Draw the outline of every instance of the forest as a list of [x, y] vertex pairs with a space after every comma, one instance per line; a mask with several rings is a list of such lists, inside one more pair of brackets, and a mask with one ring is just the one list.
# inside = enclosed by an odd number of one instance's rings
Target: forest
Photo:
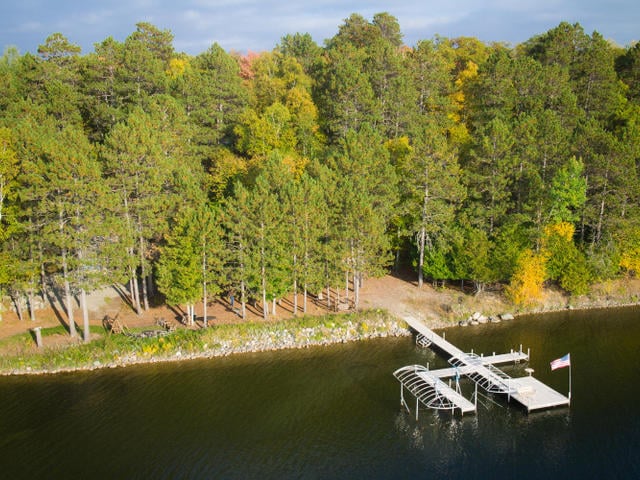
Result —
[[294, 299], [294, 313], [305, 311], [308, 296], [328, 291], [332, 302], [351, 284], [351, 302], [358, 307], [358, 290], [365, 280], [401, 268], [413, 268], [418, 282], [468, 284], [476, 292], [499, 287], [515, 305], [536, 301], [544, 285], [555, 284], [569, 295], [585, 294], [592, 283], [640, 272], [640, 44], [620, 47], [578, 25], [565, 22], [518, 45], [486, 44], [472, 37], [427, 39], [407, 47], [396, 18], [383, 12], [369, 20], [355, 13], [341, 23], [335, 36], [318, 45], [307, 33], [286, 34], [271, 52], [226, 52], [217, 43], [195, 57], [174, 50], [172, 33], [143, 22], [122, 42], [107, 37], [86, 55], [60, 32], [47, 37], [34, 55], [7, 48], [0, 61], [0, 287], [19, 316], [35, 317], [37, 303], [57, 294], [64, 302], [72, 336], [77, 334], [74, 316], [81, 316], [85, 341], [89, 337], [86, 293], [119, 283], [138, 314], [149, 307], [149, 300], [159, 292], [168, 304], [184, 307], [190, 319], [195, 315], [194, 304], [202, 302], [205, 320], [207, 303], [217, 295], [233, 296], [243, 317], [247, 302], [256, 302], [266, 319], [275, 312], [277, 299], [287, 295]]

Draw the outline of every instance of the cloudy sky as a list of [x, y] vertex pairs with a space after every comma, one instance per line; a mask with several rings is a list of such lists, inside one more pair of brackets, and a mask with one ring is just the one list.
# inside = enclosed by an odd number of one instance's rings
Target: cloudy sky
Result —
[[0, 49], [13, 44], [22, 53], [36, 51], [50, 33], [59, 32], [81, 47], [84, 54], [93, 51], [94, 44], [110, 36], [122, 42], [134, 29], [137, 22], [146, 21], [174, 33], [174, 49], [191, 54], [198, 54], [217, 41], [225, 50], [250, 51], [272, 50], [284, 34], [300, 32], [310, 34], [319, 45], [335, 34], [340, 24], [352, 13], [358, 13], [370, 20], [375, 13], [388, 12], [398, 19], [407, 45], [414, 45], [419, 40], [432, 38], [436, 34], [447, 37], [473, 36], [487, 42], [498, 41], [516, 44], [556, 26], [560, 21], [579, 22], [589, 34], [595, 30], [623, 47], [640, 38], [640, 2], [636, 0], [371, 0], [286, 0], [20, 0], [3, 3], [0, 16]]

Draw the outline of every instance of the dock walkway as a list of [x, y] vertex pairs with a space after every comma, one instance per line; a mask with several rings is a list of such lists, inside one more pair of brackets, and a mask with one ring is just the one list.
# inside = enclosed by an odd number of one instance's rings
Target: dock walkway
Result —
[[[502, 363], [525, 361], [529, 359], [529, 354], [521, 351], [514, 351], [504, 354], [481, 356], [464, 352], [441, 336], [434, 332], [421, 322], [413, 318], [404, 319], [423, 338], [420, 344], [433, 345], [450, 356], [449, 362], [453, 367], [436, 370], [419, 369], [420, 366], [409, 366], [398, 369], [394, 374], [401, 384], [401, 396], [406, 387], [421, 403], [431, 408], [449, 409], [458, 409], [463, 413], [475, 411], [475, 405], [472, 411], [469, 405], [474, 405], [450, 387], [440, 389], [437, 380], [454, 377], [458, 380], [461, 375], [468, 377], [487, 392], [505, 394], [525, 407], [528, 412], [570, 404], [569, 398], [552, 389], [532, 376], [512, 378], [494, 365]], [[414, 391], [408, 386], [420, 383], [420, 390]], [[440, 398], [436, 403], [441, 406], [433, 406], [432, 397]], [[406, 405], [402, 397], [402, 402]]]

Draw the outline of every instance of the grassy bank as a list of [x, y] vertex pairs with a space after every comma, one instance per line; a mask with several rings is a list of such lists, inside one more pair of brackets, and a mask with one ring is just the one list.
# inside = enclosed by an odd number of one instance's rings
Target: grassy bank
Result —
[[[2, 346], [13, 352], [0, 358], [0, 374], [28, 374], [109, 368], [140, 363], [213, 357], [245, 352], [252, 352], [332, 344], [377, 337], [407, 335], [407, 325], [381, 310], [370, 310], [357, 313], [285, 320], [277, 322], [266, 322], [217, 325], [197, 330], [181, 329], [167, 335], [152, 337], [142, 337], [139, 332], [133, 332], [129, 335], [109, 335], [99, 327], [91, 328], [94, 341], [63, 346], [53, 346], [34, 349], [34, 340], [30, 334], [23, 334], [3, 340]], [[65, 332], [61, 327], [41, 330], [45, 344], [52, 335]]]

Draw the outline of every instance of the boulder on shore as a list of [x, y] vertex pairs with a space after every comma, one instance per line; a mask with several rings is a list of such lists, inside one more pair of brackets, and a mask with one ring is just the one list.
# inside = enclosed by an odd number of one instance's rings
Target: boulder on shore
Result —
[[513, 314], [509, 313], [504, 313], [500, 315], [499, 318], [504, 321], [513, 320], [514, 318]]

